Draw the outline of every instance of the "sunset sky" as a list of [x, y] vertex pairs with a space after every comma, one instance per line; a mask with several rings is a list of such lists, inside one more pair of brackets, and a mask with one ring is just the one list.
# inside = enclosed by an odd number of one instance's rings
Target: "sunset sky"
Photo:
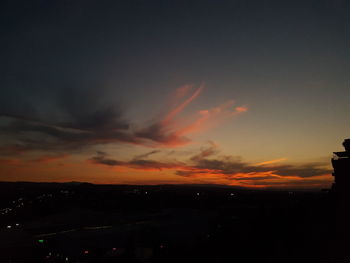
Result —
[[247, 187], [300, 188], [326, 188], [332, 184], [330, 160], [333, 151], [342, 151], [342, 140], [350, 137], [350, 2], [341, 0], [301, 1], [269, 1], [253, 0], [211, 1], [130, 0], [125, 1], [69, 0], [7, 1], [0, 10], [1, 23], [0, 64], [0, 181], [37, 181], [56, 182], [79, 181], [108, 184], [222, 184]]

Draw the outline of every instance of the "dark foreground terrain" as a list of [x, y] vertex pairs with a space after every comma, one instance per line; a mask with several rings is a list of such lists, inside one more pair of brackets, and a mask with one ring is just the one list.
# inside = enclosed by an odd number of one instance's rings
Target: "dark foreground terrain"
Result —
[[57, 184], [41, 183], [0, 183], [0, 262], [24, 263], [59, 262], [291, 262], [333, 262], [334, 254], [334, 210], [331, 195], [326, 191], [318, 191], [312, 192], [244, 190], [217, 186], [133, 186], [99, 185], [76, 183]]

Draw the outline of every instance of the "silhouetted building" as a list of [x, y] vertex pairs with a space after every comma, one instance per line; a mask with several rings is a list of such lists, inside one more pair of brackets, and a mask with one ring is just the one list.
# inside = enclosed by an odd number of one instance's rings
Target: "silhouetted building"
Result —
[[350, 255], [348, 252], [348, 244], [350, 244], [350, 139], [344, 139], [343, 145], [346, 151], [340, 152], [334, 152], [334, 155], [332, 159], [332, 165], [334, 169], [333, 175], [335, 179], [332, 189], [335, 197], [336, 218], [336, 249], [335, 254], [336, 258], [335, 262], [342, 262], [340, 263], [350, 262]]
[[334, 155], [332, 159], [332, 163], [334, 170], [334, 171], [333, 175], [335, 179], [334, 183], [333, 188], [337, 194], [338, 195], [345, 195], [344, 197], [349, 194], [350, 184], [350, 139], [345, 139], [343, 143], [343, 145], [345, 149], [345, 151], [341, 152], [334, 152]]

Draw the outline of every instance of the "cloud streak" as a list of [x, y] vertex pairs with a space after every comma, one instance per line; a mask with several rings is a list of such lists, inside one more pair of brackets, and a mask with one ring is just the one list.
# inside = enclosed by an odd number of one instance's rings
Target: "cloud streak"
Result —
[[194, 100], [199, 96], [203, 89], [203, 87], [201, 86], [197, 89], [196, 89], [194, 93], [187, 99], [174, 109], [170, 111], [162, 121], [163, 124], [165, 125], [169, 122], [175, 117], [179, 114]]
[[[176, 169], [185, 165], [179, 162], [161, 162], [153, 160], [143, 159], [140, 158], [142, 155], [138, 157], [134, 157], [131, 161], [122, 161], [109, 158], [107, 154], [102, 152], [98, 152], [97, 155], [88, 160], [89, 163], [96, 164], [100, 164], [110, 166], [118, 166], [131, 168], [146, 171], [160, 171], [166, 169]], [[147, 157], [148, 155], [147, 154], [143, 157]]]
[[259, 166], [268, 165], [280, 162], [287, 160], [287, 158], [280, 158], [272, 160], [271, 160], [258, 163], [254, 164], [255, 166]]
[[249, 110], [247, 107], [239, 107], [233, 108], [234, 102], [231, 100], [217, 107], [210, 109], [201, 110], [197, 112], [193, 120], [189, 124], [182, 120], [178, 120], [174, 123], [174, 118], [179, 114], [195, 99], [196, 99], [202, 90], [201, 86], [186, 100], [174, 109], [169, 112], [163, 120], [154, 123], [140, 130], [136, 134], [137, 136], [148, 140], [152, 143], [156, 143], [162, 147], [172, 147], [181, 146], [190, 143], [191, 141], [187, 136], [190, 134], [201, 132], [214, 127], [220, 124], [226, 120]]

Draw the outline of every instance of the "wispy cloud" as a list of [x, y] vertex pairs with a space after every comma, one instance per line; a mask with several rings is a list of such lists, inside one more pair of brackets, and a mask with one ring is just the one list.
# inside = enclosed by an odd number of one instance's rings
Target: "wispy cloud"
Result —
[[190, 158], [190, 160], [196, 162], [211, 156], [215, 155], [218, 151], [218, 146], [215, 142], [211, 141], [208, 142], [209, 146], [210, 147], [205, 147], [201, 148], [199, 153], [194, 155]]
[[192, 95], [179, 105], [168, 113], [164, 119], [160, 122], [164, 125], [168, 124], [169, 121], [173, 120], [174, 117], [179, 114], [194, 100], [199, 96], [203, 89], [203, 87], [202, 86], [195, 90], [195, 91]]
[[172, 147], [181, 146], [190, 143], [191, 141], [188, 137], [190, 134], [202, 132], [210, 128], [212, 128], [220, 124], [226, 120], [249, 110], [247, 107], [233, 107], [235, 101], [231, 100], [211, 109], [206, 109], [198, 111], [190, 122], [179, 119], [175, 122], [174, 118], [182, 112], [192, 101], [198, 97], [202, 90], [200, 86], [190, 97], [174, 109], [169, 112], [164, 119], [138, 131], [135, 135], [148, 140], [152, 143], [158, 143], [157, 146], [166, 147]]
[[100, 164], [110, 166], [120, 166], [125, 167], [142, 170], [145, 171], [154, 171], [166, 169], [176, 169], [182, 166], [183, 166], [183, 164], [179, 162], [163, 162], [152, 160], [145, 159], [141, 159], [138, 157], [134, 157], [132, 160], [128, 161], [123, 161], [117, 160], [110, 158], [107, 154], [102, 152], [98, 152], [97, 155], [88, 160], [89, 163], [96, 164]]
[[150, 156], [158, 153], [162, 151], [158, 150], [153, 150], [151, 151], [150, 151], [146, 153], [135, 156], [134, 159], [141, 159], [146, 158]]
[[176, 103], [188, 94], [194, 87], [194, 85], [191, 85], [187, 84], [185, 85], [184, 85], [176, 89], [173, 95], [173, 99], [175, 103]]
[[253, 165], [257, 166], [269, 165], [280, 162], [287, 160], [287, 158], [280, 158], [272, 160], [271, 160], [258, 163], [257, 163]]
[[230, 101], [211, 109], [203, 110], [199, 111], [197, 119], [189, 125], [182, 128], [177, 131], [177, 135], [179, 136], [202, 131], [216, 126], [220, 124], [224, 121], [231, 117], [233, 117], [248, 110], [247, 107], [245, 111], [236, 109], [240, 107], [233, 108], [234, 101], [230, 100]]

